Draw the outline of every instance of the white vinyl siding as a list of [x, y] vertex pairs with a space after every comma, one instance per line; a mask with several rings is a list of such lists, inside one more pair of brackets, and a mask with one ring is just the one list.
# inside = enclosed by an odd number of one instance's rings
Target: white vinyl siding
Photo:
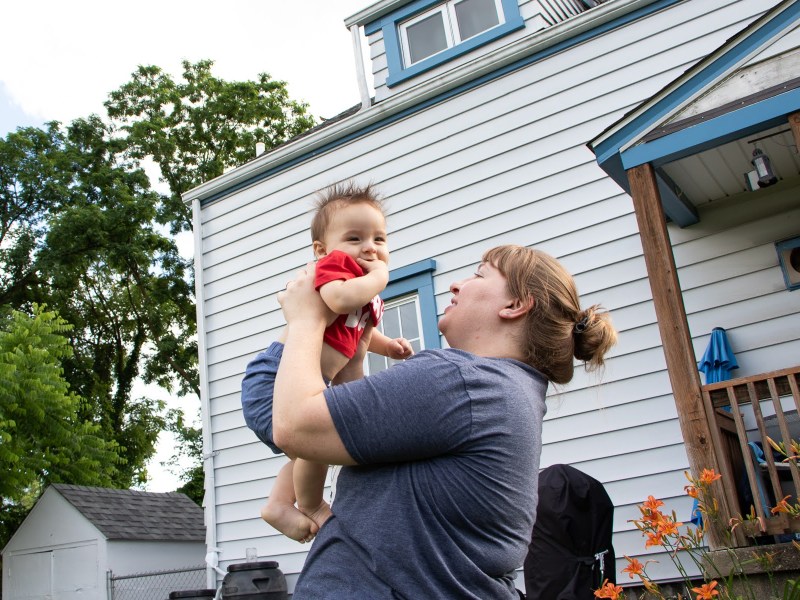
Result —
[[[615, 554], [656, 556], [628, 521], [638, 515], [635, 506], [650, 494], [664, 498], [680, 519], [688, 519], [691, 503], [684, 497], [686, 458], [656, 321], [631, 199], [600, 170], [585, 143], [736, 33], [775, 2], [706, 0], [680, 3], [451, 98], [278, 173], [202, 209], [203, 314], [205, 321], [217, 503], [217, 542], [222, 566], [243, 560], [245, 547], [256, 546], [260, 557], [278, 560], [292, 590], [308, 548], [280, 535], [257, 517], [284, 457], [272, 455], [244, 425], [238, 398], [246, 363], [278, 336], [283, 321], [275, 295], [298, 268], [312, 258], [308, 230], [313, 192], [341, 180], [373, 181], [387, 197], [392, 269], [430, 258], [436, 260], [433, 282], [438, 315], [450, 301], [449, 283], [469, 275], [485, 249], [502, 243], [530, 244], [557, 256], [574, 275], [585, 305], [601, 302], [611, 310], [621, 338], [600, 378], [578, 369], [571, 385], [552, 390], [544, 430], [543, 467], [556, 462], [569, 463], [604, 482], [615, 505]], [[796, 317], [798, 295], [783, 291], [773, 242], [792, 233], [786, 229], [797, 220], [797, 200], [775, 197], [774, 203], [736, 202], [685, 231], [670, 226], [697, 355], [701, 355], [712, 326], [727, 327], [743, 375], [788, 366], [800, 353], [800, 337]], [[661, 555], [658, 570], [670, 576], [669, 559]], [[760, 239], [753, 239], [751, 224], [761, 222]], [[748, 236], [737, 233], [747, 225]]]

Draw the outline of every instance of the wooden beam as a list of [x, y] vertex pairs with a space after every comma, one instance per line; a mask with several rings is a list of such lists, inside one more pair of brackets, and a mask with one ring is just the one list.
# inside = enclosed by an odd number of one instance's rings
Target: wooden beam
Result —
[[[701, 384], [692, 344], [681, 291], [654, 168], [648, 163], [628, 170], [627, 174], [640, 234], [647, 271], [668, 371], [690, 467], [697, 477], [705, 468], [711, 468], [720, 473], [710, 428], [701, 395]], [[726, 541], [721, 523], [707, 530], [707, 541], [712, 548], [722, 547]], [[723, 518], [731, 515], [721, 486], [715, 486]], [[727, 525], [727, 517], [722, 520]]]
[[788, 119], [793, 135], [795, 143], [796, 148], [800, 151], [800, 112], [797, 112], [790, 115]]

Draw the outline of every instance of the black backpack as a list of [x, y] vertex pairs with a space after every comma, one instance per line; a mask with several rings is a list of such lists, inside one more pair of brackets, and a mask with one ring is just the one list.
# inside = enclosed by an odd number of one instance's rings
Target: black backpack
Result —
[[524, 575], [527, 600], [594, 600], [594, 590], [599, 588], [605, 579], [616, 584], [614, 551], [612, 543], [613, 515], [614, 506], [603, 486], [599, 481], [568, 465], [556, 464], [542, 470], [539, 475], [539, 499], [536, 519], [528, 552], [524, 564]]

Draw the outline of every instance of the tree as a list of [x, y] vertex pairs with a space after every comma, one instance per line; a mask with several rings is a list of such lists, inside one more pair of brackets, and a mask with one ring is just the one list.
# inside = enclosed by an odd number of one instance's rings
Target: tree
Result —
[[[213, 61], [203, 60], [193, 64], [184, 60], [182, 80], [178, 82], [157, 66], [141, 66], [133, 73], [129, 82], [110, 94], [105, 106], [119, 139], [124, 143], [127, 156], [137, 161], [151, 159], [158, 165], [162, 180], [169, 188], [170, 196], [161, 202], [156, 221], [170, 228], [171, 234], [191, 230], [191, 214], [181, 197], [186, 191], [222, 174], [226, 168], [243, 164], [254, 157], [256, 142], [262, 142], [269, 151], [315, 125], [315, 118], [307, 113], [307, 104], [290, 100], [285, 82], [272, 80], [266, 72], [259, 75], [257, 81], [229, 82], [214, 77], [211, 72]], [[182, 419], [172, 429], [187, 448], [193, 448], [186, 454], [196, 461], [194, 466], [184, 472], [184, 490], [198, 502], [202, 499], [202, 440], [199, 430], [186, 426]], [[183, 352], [188, 346], [186, 336], [162, 341], [159, 358], [167, 359], [171, 352]], [[166, 360], [150, 361], [148, 378], [164, 383], [175, 368], [157, 371], [154, 365], [167, 365]]]
[[159, 216], [161, 224], [170, 224], [173, 233], [191, 229], [190, 212], [180, 198], [184, 192], [222, 174], [225, 168], [243, 164], [254, 157], [256, 141], [264, 143], [266, 149], [271, 149], [314, 126], [315, 119], [307, 113], [307, 104], [290, 100], [285, 82], [272, 80], [267, 73], [260, 74], [257, 81], [227, 82], [211, 75], [212, 60], [203, 60], [196, 63], [183, 62], [183, 82], [176, 82], [157, 66], [140, 66], [132, 75], [131, 81], [111, 93], [105, 105], [112, 122], [123, 132], [129, 155], [137, 159], [152, 158], [159, 167], [163, 181], [169, 186], [171, 196]]
[[0, 253], [0, 303], [30, 313], [32, 302], [45, 303], [73, 326], [68, 333], [72, 353], [63, 359], [64, 374], [72, 392], [81, 398], [78, 416], [86, 423], [96, 423], [105, 439], [116, 442], [125, 460], [114, 473], [113, 484], [122, 488], [146, 481], [146, 462], [153, 453], [159, 432], [166, 426], [162, 402], [145, 398], [131, 398], [132, 386], [140, 375], [163, 384], [167, 373], [183, 373], [182, 389], [196, 391], [196, 353], [192, 341], [195, 315], [190, 278], [173, 240], [155, 230], [154, 221], [161, 196], [149, 189], [149, 180], [141, 169], [118, 158], [124, 148], [97, 116], [74, 121], [65, 131], [56, 123], [48, 124], [47, 130], [21, 129], [0, 142], [0, 178], [4, 209], [2, 215], [3, 249]]
[[[159, 431], [171, 426], [199, 464], [185, 472], [188, 488], [202, 494], [201, 432], [186, 426], [178, 414], [164, 413], [164, 404], [153, 399], [133, 397], [133, 383], [140, 379], [182, 395], [199, 395], [192, 262], [180, 257], [172, 234], [191, 229], [189, 211], [180, 198], [185, 191], [253, 158], [256, 141], [271, 149], [314, 125], [314, 118], [306, 114], [306, 105], [290, 100], [285, 85], [262, 73], [256, 82], [226, 82], [211, 76], [211, 60], [184, 64], [183, 81], [176, 82], [156, 66], [138, 67], [130, 82], [110, 94], [107, 104], [109, 123], [94, 115], [74, 121], [66, 128], [51, 122], [42, 129], [20, 129], [0, 141], [0, 311], [13, 309], [32, 316], [35, 304], [46, 304], [73, 326], [65, 334], [72, 352], [61, 359], [64, 379], [78, 402], [78, 420], [98, 427], [96, 434], [114, 446], [121, 457], [109, 479], [112, 486], [127, 487], [146, 481], [145, 464], [153, 454]], [[156, 193], [140, 164], [145, 158], [156, 162], [170, 193]]]
[[0, 481], [0, 547], [4, 546], [42, 490], [50, 483], [64, 482], [86, 485], [111, 485], [124, 461], [119, 455], [118, 443], [103, 437], [100, 426], [80, 418], [80, 398], [71, 391], [63, 375], [62, 363], [72, 352], [65, 334], [71, 328], [64, 320], [36, 305], [32, 317], [17, 311], [8, 312], [0, 321], [0, 470], [3, 474]]

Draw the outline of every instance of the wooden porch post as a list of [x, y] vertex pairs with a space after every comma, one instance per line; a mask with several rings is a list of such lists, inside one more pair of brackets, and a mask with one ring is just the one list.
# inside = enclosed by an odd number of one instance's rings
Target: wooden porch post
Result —
[[[701, 383], [695, 358], [681, 291], [654, 170], [649, 163], [628, 170], [627, 174], [643, 247], [643, 251], [670, 380], [690, 467], [696, 476], [705, 468], [711, 468], [720, 473], [712, 438], [701, 395]], [[723, 527], [709, 528], [706, 533], [707, 541], [712, 549], [723, 547], [725, 538]], [[728, 504], [720, 485], [715, 490], [724, 524], [730, 516]]]
[[800, 150], [800, 112], [789, 115], [788, 119], [793, 135], [795, 142], [796, 147]]

